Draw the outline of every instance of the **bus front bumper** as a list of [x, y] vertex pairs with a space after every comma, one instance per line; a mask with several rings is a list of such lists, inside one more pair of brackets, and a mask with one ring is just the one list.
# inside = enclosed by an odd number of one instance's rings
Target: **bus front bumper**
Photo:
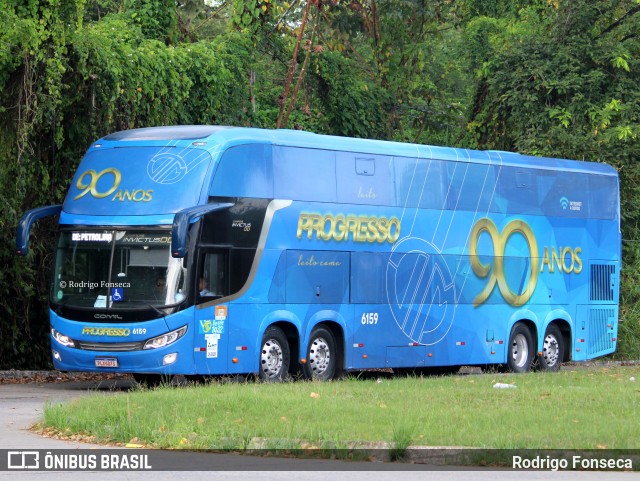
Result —
[[171, 375], [176, 374], [192, 374], [194, 370], [193, 357], [184, 354], [190, 352], [189, 347], [191, 340], [183, 338], [172, 344], [161, 348], [131, 351], [98, 351], [81, 349], [65, 346], [55, 341], [52, 336], [51, 346], [54, 368], [61, 371], [108, 372], [137, 373], [150, 373]]

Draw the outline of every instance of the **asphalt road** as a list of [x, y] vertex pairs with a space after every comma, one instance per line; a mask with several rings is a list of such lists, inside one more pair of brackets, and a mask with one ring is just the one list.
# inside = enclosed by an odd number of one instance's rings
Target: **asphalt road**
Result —
[[[208, 470], [198, 471], [108, 472], [102, 471], [80, 472], [8, 471], [0, 472], [0, 479], [21, 480], [85, 480], [89, 478], [99, 480], [147, 480], [160, 481], [237, 479], [242, 481], [259, 480], [356, 480], [377, 481], [401, 479], [405, 481], [423, 480], [448, 481], [459, 481], [468, 479], [497, 481], [517, 479], [536, 481], [553, 479], [572, 480], [640, 480], [640, 473], [606, 472], [569, 472], [491, 470], [443, 468], [436, 466], [423, 465], [424, 470], [415, 470], [417, 466], [379, 463], [321, 460], [289, 459], [225, 454], [198, 453], [194, 459], [201, 467], [203, 462], [209, 466]], [[122, 380], [105, 381], [10, 384], [0, 385], [0, 450], [94, 450], [99, 454], [104, 446], [42, 437], [29, 431], [29, 427], [41, 419], [46, 402], [63, 402], [98, 391], [109, 393], [123, 392], [130, 388], [132, 381]]]

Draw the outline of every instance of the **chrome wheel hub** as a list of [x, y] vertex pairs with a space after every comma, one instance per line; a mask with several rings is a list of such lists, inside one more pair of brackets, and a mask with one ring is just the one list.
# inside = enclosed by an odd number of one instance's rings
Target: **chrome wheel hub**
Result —
[[511, 348], [511, 354], [515, 365], [519, 367], [525, 367], [527, 361], [529, 357], [529, 348], [526, 337], [522, 334], [517, 334], [513, 340]]
[[278, 376], [283, 366], [283, 357], [284, 359], [282, 348], [278, 342], [274, 339], [269, 339], [264, 343], [261, 354], [261, 370], [266, 376], [270, 378]]
[[311, 344], [309, 350], [309, 364], [314, 373], [322, 374], [326, 371], [330, 364], [331, 358], [331, 353], [327, 342], [322, 338], [316, 338]]
[[555, 336], [550, 334], [546, 336], [544, 340], [543, 351], [543, 357], [547, 366], [552, 367], [556, 365], [559, 359], [559, 345], [558, 341]]

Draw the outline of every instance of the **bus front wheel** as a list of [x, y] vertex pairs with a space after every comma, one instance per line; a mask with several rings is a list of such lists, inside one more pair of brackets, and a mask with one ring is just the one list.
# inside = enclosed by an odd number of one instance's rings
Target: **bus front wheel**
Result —
[[282, 382], [286, 377], [289, 369], [290, 357], [289, 345], [286, 336], [280, 328], [271, 325], [265, 332], [263, 336], [260, 355], [259, 378], [268, 382]]
[[317, 327], [311, 334], [307, 350], [307, 361], [303, 366], [305, 377], [309, 379], [324, 381], [333, 379], [335, 377], [338, 357], [335, 339], [331, 331], [323, 327]]
[[529, 372], [534, 358], [534, 351], [533, 338], [530, 330], [525, 324], [519, 323], [513, 326], [509, 340], [507, 363], [507, 369], [512, 372], [519, 373]]

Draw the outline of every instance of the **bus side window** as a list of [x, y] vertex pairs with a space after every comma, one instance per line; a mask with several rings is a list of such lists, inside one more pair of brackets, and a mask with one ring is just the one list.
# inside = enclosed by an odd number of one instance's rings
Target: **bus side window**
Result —
[[219, 298], [228, 295], [227, 254], [218, 252], [209, 252], [204, 255], [202, 266], [203, 264], [203, 268], [198, 279], [197, 289], [199, 299]]

